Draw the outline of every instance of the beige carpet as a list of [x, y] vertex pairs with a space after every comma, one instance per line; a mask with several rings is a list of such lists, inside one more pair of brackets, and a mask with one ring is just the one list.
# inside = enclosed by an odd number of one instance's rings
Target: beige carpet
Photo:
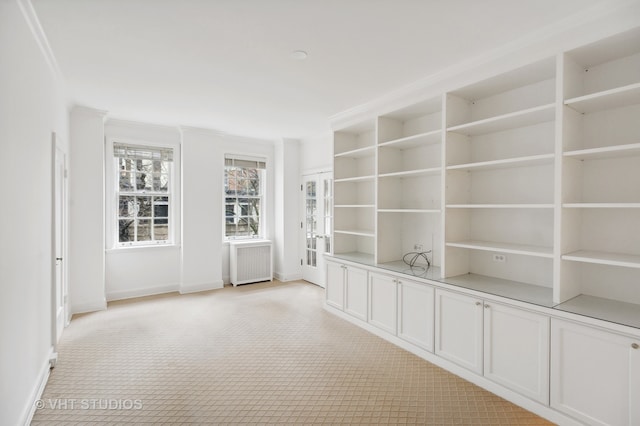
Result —
[[63, 335], [59, 348], [59, 361], [52, 373], [32, 425], [143, 424], [378, 424], [461, 424], [486, 425], [547, 424], [544, 420], [385, 341], [323, 310], [323, 289], [304, 282], [284, 283], [275, 282], [255, 284], [190, 295], [173, 294], [111, 303], [106, 311], [76, 316]]

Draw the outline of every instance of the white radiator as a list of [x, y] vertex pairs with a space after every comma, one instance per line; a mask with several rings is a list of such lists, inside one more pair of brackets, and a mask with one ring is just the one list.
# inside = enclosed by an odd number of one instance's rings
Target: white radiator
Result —
[[236, 241], [230, 242], [230, 275], [231, 283], [235, 286], [248, 283], [272, 280], [272, 241], [262, 240], [257, 241]]

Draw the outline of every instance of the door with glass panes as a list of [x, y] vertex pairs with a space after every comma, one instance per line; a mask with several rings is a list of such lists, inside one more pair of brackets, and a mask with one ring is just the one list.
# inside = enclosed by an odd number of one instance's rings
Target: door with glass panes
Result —
[[301, 188], [302, 194], [302, 207], [301, 234], [303, 239], [301, 259], [303, 279], [318, 285], [325, 287], [325, 272], [324, 253], [331, 252], [332, 202], [332, 175], [328, 172], [324, 172], [303, 176]]

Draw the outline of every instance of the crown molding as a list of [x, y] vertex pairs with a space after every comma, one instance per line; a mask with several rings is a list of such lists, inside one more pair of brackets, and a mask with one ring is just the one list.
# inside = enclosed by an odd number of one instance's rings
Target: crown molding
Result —
[[75, 113], [80, 113], [84, 114], [97, 115], [103, 118], [103, 120], [106, 120], [108, 115], [108, 111], [94, 108], [86, 106], [74, 104], [70, 109], [70, 112]]
[[176, 126], [169, 125], [165, 125], [154, 123], [149, 123], [126, 119], [119, 118], [115, 116], [109, 116], [105, 123], [106, 125], [127, 127], [134, 129], [151, 129], [168, 133], [179, 135], [180, 133], [180, 128]]
[[55, 78], [59, 84], [63, 84], [64, 80], [57, 61], [48, 41], [48, 39], [41, 25], [34, 8], [30, 0], [15, 0], [20, 9], [31, 32], [43, 55], [46, 62]]
[[500, 46], [442, 69], [435, 73], [386, 93], [372, 100], [330, 116], [329, 121], [333, 129], [338, 129], [378, 115], [383, 111], [397, 109], [446, 92], [500, 73], [544, 59], [562, 52], [639, 26], [637, 18], [640, 14], [640, 0], [624, 0], [613, 5], [609, 3], [596, 5], [529, 33]]
[[223, 137], [227, 135], [223, 132], [215, 129], [211, 129], [189, 126], [182, 125], [177, 127], [181, 135], [183, 135], [186, 133], [194, 133], [202, 135]]

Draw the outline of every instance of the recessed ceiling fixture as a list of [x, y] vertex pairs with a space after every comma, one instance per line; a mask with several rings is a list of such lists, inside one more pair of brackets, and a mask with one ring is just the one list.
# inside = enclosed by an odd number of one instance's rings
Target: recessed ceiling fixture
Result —
[[306, 51], [302, 50], [296, 50], [291, 53], [291, 57], [298, 60], [303, 60], [307, 58], [308, 57], [308, 53]]

